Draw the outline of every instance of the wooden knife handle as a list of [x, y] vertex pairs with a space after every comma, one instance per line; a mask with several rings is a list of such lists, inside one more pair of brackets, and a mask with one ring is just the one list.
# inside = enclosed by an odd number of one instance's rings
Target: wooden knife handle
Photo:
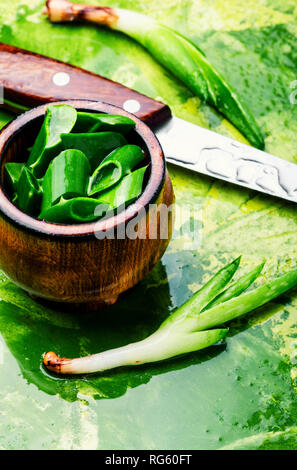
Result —
[[121, 107], [131, 112], [151, 126], [156, 125], [167, 120], [172, 115], [168, 106], [130, 89], [124, 86], [78, 67], [2, 43], [0, 43], [0, 85], [4, 87], [3, 94], [5, 100], [28, 107], [33, 107], [48, 102], [72, 99], [85, 99], [104, 102]]

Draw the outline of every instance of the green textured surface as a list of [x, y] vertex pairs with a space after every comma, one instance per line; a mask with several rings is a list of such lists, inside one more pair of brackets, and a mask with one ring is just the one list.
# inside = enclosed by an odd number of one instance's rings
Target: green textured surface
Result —
[[[170, 167], [178, 206], [183, 208], [183, 220], [177, 219], [174, 237], [161, 262], [149, 276], [111, 308], [92, 315], [81, 316], [52, 312], [35, 303], [3, 276], [0, 286], [0, 423], [0, 449], [32, 448], [71, 449], [179, 449], [297, 449], [297, 370], [297, 294], [291, 293], [251, 314], [245, 319], [233, 322], [226, 344], [166, 362], [132, 369], [127, 368], [84, 379], [59, 379], [46, 374], [41, 367], [41, 354], [50, 348], [65, 356], [81, 355], [117, 346], [146, 337], [177, 306], [181, 304], [224, 263], [242, 253], [242, 272], [251, 268], [265, 258], [267, 262], [258, 284], [296, 266], [297, 215], [295, 206]], [[266, 135], [266, 150], [292, 161], [296, 161], [297, 105], [290, 105], [291, 82], [297, 78], [297, 9], [295, 0], [217, 0], [151, 1], [125, 0], [105, 3], [130, 8], [147, 13], [189, 37], [200, 46], [246, 100]], [[121, 82], [151, 96], [164, 99], [179, 116], [226, 134], [239, 135], [211, 109], [204, 105], [151, 59], [139, 45], [121, 35], [91, 26], [50, 25], [40, 14], [41, 1], [2, 0], [0, 15], [0, 40], [75, 64]], [[189, 220], [196, 228], [198, 239], [192, 241], [189, 235]], [[1, 125], [8, 121], [9, 114], [0, 113]]]

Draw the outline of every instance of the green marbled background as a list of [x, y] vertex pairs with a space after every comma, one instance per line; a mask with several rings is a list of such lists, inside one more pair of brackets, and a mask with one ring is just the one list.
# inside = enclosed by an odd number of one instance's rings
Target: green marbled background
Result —
[[[187, 217], [177, 221], [174, 237], [161, 262], [147, 278], [112, 307], [98, 313], [81, 316], [50, 311], [36, 304], [2, 275], [0, 289], [0, 449], [287, 449], [297, 449], [297, 294], [292, 293], [233, 323], [226, 344], [163, 363], [113, 371], [83, 379], [59, 379], [45, 373], [41, 366], [41, 354], [51, 348], [66, 356], [81, 355], [114, 347], [143, 338], [155, 329], [174, 308], [182, 303], [224, 263], [242, 253], [242, 272], [265, 258], [267, 262], [258, 284], [296, 266], [297, 215], [295, 205], [170, 167], [178, 205], [195, 223], [197, 240], [191, 240]], [[196, 42], [248, 103], [266, 136], [266, 150], [297, 163], [297, 105], [290, 104], [291, 82], [297, 79], [297, 8], [295, 0], [202, 0], [156, 1], [124, 0], [105, 3], [143, 12], [174, 28]], [[0, 0], [0, 41], [18, 46], [84, 67], [168, 103], [178, 116], [227, 135], [242, 138], [235, 129], [212, 109], [203, 104], [159, 65], [136, 43], [120, 34], [87, 25], [52, 25], [39, 13], [44, 2], [39, 0]], [[12, 116], [1, 111], [0, 124], [6, 123]]]

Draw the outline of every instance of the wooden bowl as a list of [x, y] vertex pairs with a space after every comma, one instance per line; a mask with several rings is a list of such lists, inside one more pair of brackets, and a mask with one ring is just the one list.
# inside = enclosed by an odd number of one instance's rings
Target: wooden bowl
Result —
[[[4, 163], [14, 161], [27, 161], [27, 148], [33, 145], [45, 114], [46, 105], [42, 105], [27, 112], [6, 126], [0, 134], [0, 268], [14, 282], [32, 295], [42, 299], [65, 304], [74, 304], [86, 309], [95, 308], [115, 302], [119, 294], [135, 285], [146, 276], [162, 256], [169, 242], [172, 232], [172, 211], [163, 210], [171, 206], [174, 196], [163, 153], [158, 141], [148, 126], [131, 114], [117, 107], [103, 103], [79, 100], [56, 103], [67, 103], [79, 110], [94, 111], [128, 116], [136, 122], [136, 127], [131, 138], [145, 150], [150, 164], [150, 175], [141, 196], [125, 210], [108, 219], [85, 224], [67, 225], [44, 222], [31, 217], [18, 209], [10, 200], [4, 186]], [[132, 226], [142, 227], [141, 237], [128, 237], [124, 230]], [[164, 222], [163, 229], [159, 226]], [[165, 232], [168, 223], [168, 233]]]

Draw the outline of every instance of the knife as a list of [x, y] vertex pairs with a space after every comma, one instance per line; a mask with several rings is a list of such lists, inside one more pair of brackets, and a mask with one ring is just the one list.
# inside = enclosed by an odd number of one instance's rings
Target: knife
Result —
[[48, 102], [71, 99], [85, 99], [106, 102], [121, 107], [134, 114], [149, 125], [155, 132], [163, 149], [167, 161], [184, 168], [287, 200], [297, 202], [297, 165], [239, 142], [198, 126], [179, 118], [172, 116], [168, 106], [117, 83], [77, 67], [0, 42], [0, 84], [3, 88], [3, 107], [16, 112], [22, 112], [29, 108]]

